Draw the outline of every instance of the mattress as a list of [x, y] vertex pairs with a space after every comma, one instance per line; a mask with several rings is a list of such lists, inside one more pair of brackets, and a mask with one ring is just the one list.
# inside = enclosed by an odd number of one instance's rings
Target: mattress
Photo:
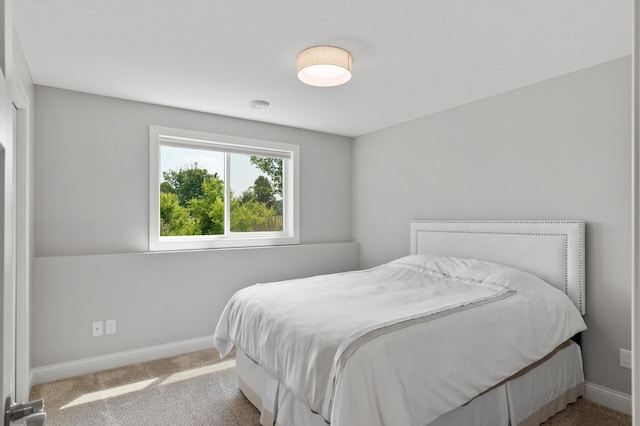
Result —
[[[463, 405], [441, 416], [429, 424], [429, 426], [492, 425], [517, 425], [526, 426], [539, 424], [561, 410], [584, 394], [584, 381], [581, 350], [577, 344], [571, 343], [530, 366]], [[261, 425], [296, 426], [327, 426], [324, 419], [295, 397], [291, 391], [241, 351], [236, 352], [236, 365], [240, 390], [261, 413], [260, 420]]]

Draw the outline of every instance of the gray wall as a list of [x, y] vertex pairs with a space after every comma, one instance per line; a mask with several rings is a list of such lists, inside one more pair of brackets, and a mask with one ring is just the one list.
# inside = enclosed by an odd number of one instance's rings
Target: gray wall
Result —
[[[35, 251], [31, 325], [32, 368], [211, 335], [225, 303], [234, 291], [256, 282], [353, 269], [359, 266], [358, 245], [352, 242], [351, 213], [351, 139], [314, 132], [44, 87], [36, 85], [35, 208]], [[299, 144], [301, 160], [301, 245], [290, 247], [158, 253], [148, 253], [149, 124]], [[91, 338], [91, 321], [118, 319], [118, 334]]]
[[[630, 348], [630, 58], [625, 58], [357, 138], [352, 143], [348, 138], [36, 86], [35, 209], [35, 251], [32, 308], [32, 368], [211, 334], [224, 303], [235, 290], [259, 280], [270, 280], [371, 266], [406, 254], [409, 248], [408, 229], [410, 219], [580, 218], [587, 221], [587, 330], [582, 338], [587, 381], [630, 394], [630, 371], [618, 368], [618, 347]], [[301, 247], [148, 254], [147, 250], [148, 124], [169, 126], [300, 144], [302, 161]], [[90, 338], [91, 320], [118, 318], [118, 335]]]
[[36, 85], [36, 198], [37, 202], [35, 256], [51, 256], [143, 252], [148, 250], [149, 124], [289, 143], [300, 145], [301, 243], [351, 241], [351, 188], [348, 184], [351, 180], [351, 139], [344, 137], [261, 123], [45, 87]]
[[355, 240], [360, 243], [361, 267], [367, 267], [407, 254], [409, 250], [409, 223], [411, 219], [550, 219], [573, 218], [586, 220], [587, 323], [589, 330], [582, 335], [586, 380], [630, 395], [630, 371], [619, 367], [618, 348], [630, 348], [631, 191], [630, 158], [631, 136], [630, 93], [631, 60], [627, 57], [574, 73], [356, 138], [354, 142], [353, 195], [353, 228]]

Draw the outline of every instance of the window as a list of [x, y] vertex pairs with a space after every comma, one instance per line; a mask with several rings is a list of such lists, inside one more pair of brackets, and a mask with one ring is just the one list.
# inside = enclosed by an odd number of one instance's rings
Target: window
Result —
[[298, 203], [298, 167], [299, 149], [297, 145], [219, 135], [155, 126], [150, 127], [150, 250], [170, 250], [299, 244]]

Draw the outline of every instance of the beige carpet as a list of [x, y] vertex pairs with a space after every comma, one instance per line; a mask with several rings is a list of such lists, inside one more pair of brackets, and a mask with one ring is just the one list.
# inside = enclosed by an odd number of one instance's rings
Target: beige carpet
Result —
[[[154, 361], [34, 386], [31, 395], [31, 399], [45, 399], [48, 426], [136, 425], [235, 426], [259, 426], [259, 413], [244, 397], [238, 389], [233, 355], [219, 362], [215, 350], [205, 350], [162, 360]], [[631, 417], [581, 399], [548, 421], [545, 425], [564, 426], [574, 425], [615, 426], [631, 425]]]

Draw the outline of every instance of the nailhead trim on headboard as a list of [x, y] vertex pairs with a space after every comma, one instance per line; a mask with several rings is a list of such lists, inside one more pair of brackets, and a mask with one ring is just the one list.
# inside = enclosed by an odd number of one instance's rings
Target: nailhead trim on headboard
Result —
[[578, 272], [578, 307], [580, 311], [584, 313], [584, 286], [585, 282], [584, 273], [584, 222], [577, 220], [466, 220], [442, 220], [438, 221], [422, 220], [412, 221], [412, 224], [427, 224], [437, 226], [442, 224], [444, 229], [417, 229], [413, 236], [413, 247], [418, 248], [420, 234], [426, 232], [466, 234], [508, 235], [564, 237], [564, 261], [565, 265], [564, 276], [564, 292], [569, 295], [570, 253], [569, 254], [570, 245], [570, 237], [569, 233], [557, 232], [559, 233], [531, 232], [519, 232], [511, 230], [507, 231], [491, 230], [481, 230], [475, 231], [462, 229], [460, 230], [451, 229], [451, 225], [461, 224], [463, 229], [465, 224], [493, 225], [500, 226], [501, 224], [514, 225], [521, 224], [525, 226], [534, 225], [578, 225], [577, 242]]

